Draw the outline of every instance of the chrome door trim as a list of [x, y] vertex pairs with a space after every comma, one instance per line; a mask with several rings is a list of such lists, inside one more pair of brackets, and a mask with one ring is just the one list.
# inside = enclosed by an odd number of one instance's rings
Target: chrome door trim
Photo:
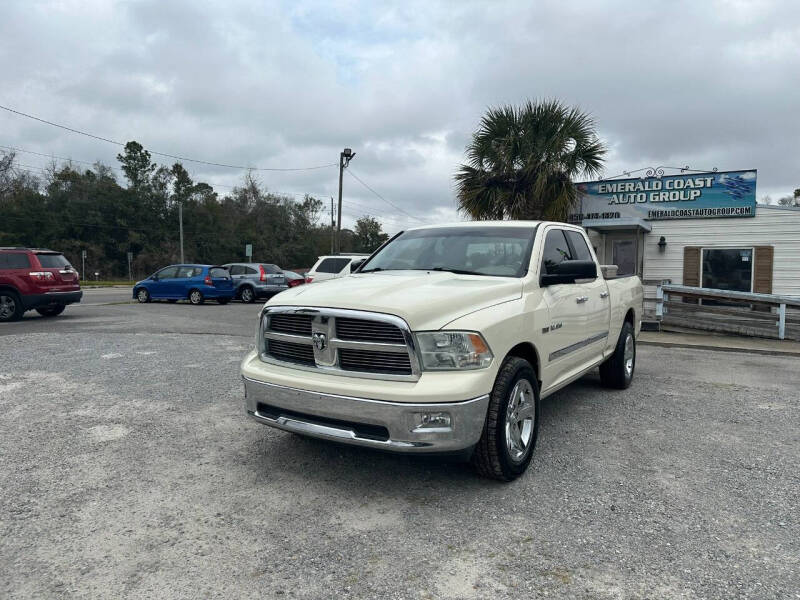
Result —
[[605, 331], [565, 347], [553, 352], [549, 356], [549, 361], [552, 361], [556, 359], [567, 355], [593, 343], [595, 343], [608, 337], [609, 332]]

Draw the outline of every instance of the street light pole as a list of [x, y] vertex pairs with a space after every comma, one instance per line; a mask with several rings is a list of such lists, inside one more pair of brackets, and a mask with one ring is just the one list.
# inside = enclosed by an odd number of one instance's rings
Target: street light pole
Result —
[[183, 231], [182, 208], [182, 202], [179, 202], [179, 220], [180, 242], [180, 261], [182, 264], [185, 262], [184, 257], [184, 242]]
[[342, 194], [343, 170], [348, 166], [350, 161], [356, 155], [350, 148], [346, 148], [340, 153], [339, 170], [339, 184], [338, 207], [337, 224], [336, 247], [337, 253], [341, 251], [341, 230], [342, 208]]

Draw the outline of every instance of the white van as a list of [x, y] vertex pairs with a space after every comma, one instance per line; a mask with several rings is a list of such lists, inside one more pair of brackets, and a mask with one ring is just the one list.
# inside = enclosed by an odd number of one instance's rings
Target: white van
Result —
[[370, 255], [368, 254], [351, 254], [349, 255], [339, 255], [321, 256], [311, 269], [306, 274], [306, 283], [316, 282], [348, 276], [354, 270]]

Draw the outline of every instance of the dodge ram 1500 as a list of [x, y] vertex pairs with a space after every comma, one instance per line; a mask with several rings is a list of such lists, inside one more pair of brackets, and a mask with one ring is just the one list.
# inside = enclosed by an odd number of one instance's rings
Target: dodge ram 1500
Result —
[[414, 453], [464, 453], [483, 476], [509, 481], [523, 473], [531, 461], [540, 420], [539, 401], [598, 366], [603, 385], [621, 389], [629, 387], [634, 373], [642, 307], [642, 285], [637, 276], [606, 280], [583, 228], [556, 222], [509, 221], [505, 222], [473, 222], [415, 228], [396, 235], [371, 255], [352, 276], [284, 291], [268, 301], [259, 314], [254, 347], [241, 363], [247, 413], [256, 421], [294, 433], [390, 451]]

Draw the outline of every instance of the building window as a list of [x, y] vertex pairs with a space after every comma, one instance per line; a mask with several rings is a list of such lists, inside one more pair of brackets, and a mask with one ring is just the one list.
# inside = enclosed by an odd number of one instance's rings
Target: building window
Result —
[[707, 288], [748, 292], [752, 292], [753, 248], [725, 249], [715, 249], [703, 248], [702, 253], [702, 287]]

